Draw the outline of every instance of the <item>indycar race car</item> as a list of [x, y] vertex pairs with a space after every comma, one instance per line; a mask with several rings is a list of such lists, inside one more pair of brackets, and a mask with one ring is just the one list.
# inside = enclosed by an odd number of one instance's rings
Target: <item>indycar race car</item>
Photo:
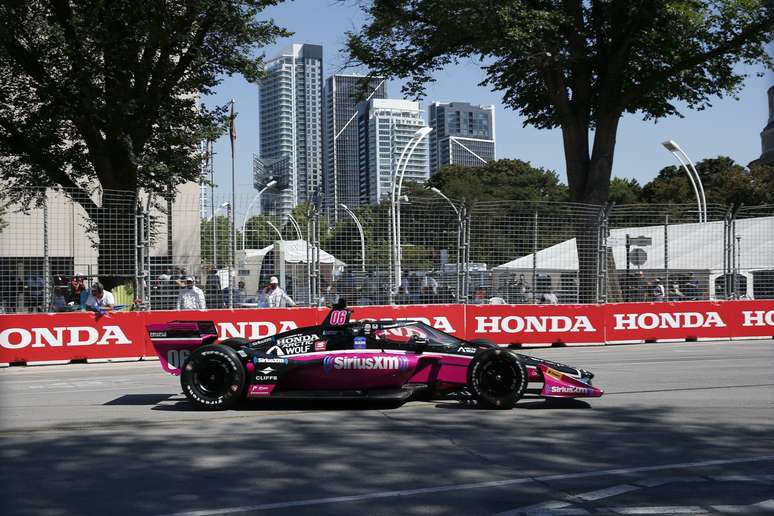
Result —
[[458, 394], [487, 408], [510, 409], [527, 392], [528, 382], [543, 385], [530, 391], [546, 399], [600, 397], [604, 392], [592, 384], [593, 373], [551, 361], [530, 357], [486, 341], [465, 341], [418, 321], [350, 321], [352, 310], [341, 303], [333, 307], [321, 325], [299, 328], [257, 340], [230, 338], [219, 341], [214, 323], [206, 321], [174, 321], [163, 324], [148, 324], [147, 329], [162, 366], [169, 373], [179, 375], [184, 394], [196, 407], [207, 409], [228, 409], [244, 398], [321, 398], [391, 400], [401, 402], [420, 397], [424, 399]]

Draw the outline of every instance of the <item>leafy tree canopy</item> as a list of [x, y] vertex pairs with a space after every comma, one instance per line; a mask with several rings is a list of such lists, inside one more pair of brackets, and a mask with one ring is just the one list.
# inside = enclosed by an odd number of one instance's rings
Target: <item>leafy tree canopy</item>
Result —
[[709, 107], [713, 96], [736, 94], [746, 78], [735, 66], [738, 62], [773, 64], [764, 47], [772, 38], [772, 3], [765, 0], [589, 0], [372, 0], [366, 4], [367, 24], [358, 32], [349, 34], [349, 50], [354, 61], [365, 64], [373, 74], [408, 78], [405, 92], [419, 97], [435, 72], [449, 64], [474, 56], [480, 59], [486, 75], [485, 84], [502, 93], [504, 103], [519, 112], [527, 123], [539, 128], [561, 127], [571, 201], [600, 204], [607, 201], [618, 123], [623, 113], [641, 113], [647, 120], [680, 114], [676, 104], [681, 101], [693, 110]]
[[[696, 163], [696, 168], [702, 181], [708, 204], [735, 205], [754, 205], [774, 203], [774, 166], [754, 163], [751, 168], [746, 168], [734, 162], [731, 158], [721, 156], [716, 158], [706, 159]], [[662, 169], [654, 179], [643, 187], [641, 200], [647, 203], [673, 203], [678, 204], [695, 202], [696, 196], [686, 173], [681, 167], [671, 166]]]
[[636, 179], [618, 178], [612, 178], [610, 185], [610, 194], [609, 201], [618, 204], [636, 204], [640, 202], [642, 191], [642, 187]]
[[468, 167], [456, 165], [445, 167], [431, 177], [427, 184], [430, 187], [436, 187], [449, 197], [471, 203], [477, 201], [564, 201], [568, 200], [567, 187], [561, 183], [556, 172], [533, 166], [525, 161], [504, 159], [491, 161], [480, 167]]
[[1, 0], [0, 5], [0, 171], [8, 186], [22, 188], [55, 186], [89, 190], [94, 188], [132, 190], [140, 187], [152, 192], [169, 193], [181, 182], [199, 178], [198, 143], [206, 136], [217, 132], [225, 117], [224, 108], [209, 110], [198, 107], [200, 95], [209, 94], [225, 74], [240, 73], [253, 82], [261, 76], [261, 59], [254, 57], [256, 48], [289, 34], [272, 22], [257, 18], [263, 9], [282, 0], [151, 0], [140, 3], [130, 0]]

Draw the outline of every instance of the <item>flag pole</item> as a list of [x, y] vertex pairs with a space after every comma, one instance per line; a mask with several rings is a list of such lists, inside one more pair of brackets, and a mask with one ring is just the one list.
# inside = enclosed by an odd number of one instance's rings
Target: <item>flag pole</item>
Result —
[[235, 196], [235, 152], [236, 134], [235, 121], [236, 115], [234, 110], [235, 106], [235, 101], [232, 97], [231, 104], [229, 129], [231, 145], [231, 184], [232, 194], [230, 215], [231, 229], [231, 261], [229, 267], [229, 308], [234, 308], [234, 292], [235, 283], [233, 275], [236, 268], [236, 232], [235, 219], [236, 215]]

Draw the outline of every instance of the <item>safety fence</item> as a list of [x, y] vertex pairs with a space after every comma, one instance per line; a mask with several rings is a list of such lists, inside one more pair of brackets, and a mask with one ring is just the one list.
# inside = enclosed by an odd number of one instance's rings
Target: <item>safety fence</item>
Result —
[[[353, 320], [413, 319], [423, 321], [441, 330], [465, 339], [486, 339], [507, 346], [574, 344], [601, 344], [613, 342], [747, 338], [755, 337], [774, 338], [774, 301], [747, 301], [660, 303], [627, 303], [553, 306], [537, 305], [419, 305], [354, 307]], [[287, 308], [277, 309], [136, 312], [101, 315], [90, 313], [0, 315], [0, 363], [9, 364], [60, 361], [151, 357], [155, 355], [145, 325], [176, 320], [209, 320], [215, 323], [221, 338], [237, 337], [259, 339], [299, 327], [320, 324], [326, 313], [325, 308]]]
[[291, 212], [281, 212], [275, 202], [264, 202], [251, 187], [233, 196], [215, 196], [190, 183], [169, 198], [140, 192], [6, 191], [0, 206], [0, 311], [7, 313], [79, 311], [84, 307], [91, 284], [100, 280], [125, 310], [175, 310], [187, 276], [194, 278], [208, 308], [253, 308], [266, 305], [262, 294], [271, 277], [300, 306], [326, 306], [342, 297], [356, 305], [460, 304], [568, 304], [746, 299], [774, 299], [774, 205], [751, 207], [708, 206], [706, 221], [701, 221], [696, 205], [589, 205], [527, 201], [463, 203], [414, 185], [397, 201], [357, 207], [339, 206], [331, 213], [312, 205], [299, 206]]

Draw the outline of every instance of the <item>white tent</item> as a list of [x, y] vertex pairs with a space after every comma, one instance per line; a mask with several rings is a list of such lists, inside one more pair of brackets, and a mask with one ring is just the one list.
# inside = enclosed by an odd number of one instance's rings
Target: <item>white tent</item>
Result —
[[283, 286], [287, 285], [286, 279], [293, 278], [293, 285], [302, 301], [307, 302], [302, 296], [307, 288], [306, 273], [307, 263], [314, 262], [315, 258], [314, 253], [319, 252], [319, 261], [323, 276], [329, 279], [336, 273], [344, 268], [346, 264], [329, 253], [313, 245], [308, 244], [306, 240], [284, 240], [260, 249], [248, 249], [242, 250], [238, 258], [238, 279], [245, 282], [245, 289], [250, 294], [257, 292], [265, 257], [270, 252], [276, 250], [273, 263], [273, 270]]
[[[724, 221], [670, 225], [666, 228], [662, 225], [612, 229], [607, 243], [612, 252], [616, 270], [626, 270], [626, 235], [631, 238], [646, 237], [652, 241], [649, 246], [638, 247], [646, 253], [646, 260], [639, 268], [643, 269], [664, 270], [667, 266], [671, 270], [706, 271], [710, 273], [710, 291], [714, 294], [714, 278], [723, 274], [725, 245], [724, 238]], [[743, 273], [764, 269], [774, 269], [774, 216], [736, 220], [735, 226], [735, 255], [736, 265]], [[539, 270], [564, 271], [578, 271], [578, 259], [576, 242], [574, 238], [539, 251], [534, 255], [530, 254], [498, 266], [495, 270], [530, 270], [534, 267]], [[752, 282], [748, 281], [748, 295], [751, 295]], [[639, 246], [630, 246], [633, 250]], [[667, 260], [665, 264], [665, 249]]]

